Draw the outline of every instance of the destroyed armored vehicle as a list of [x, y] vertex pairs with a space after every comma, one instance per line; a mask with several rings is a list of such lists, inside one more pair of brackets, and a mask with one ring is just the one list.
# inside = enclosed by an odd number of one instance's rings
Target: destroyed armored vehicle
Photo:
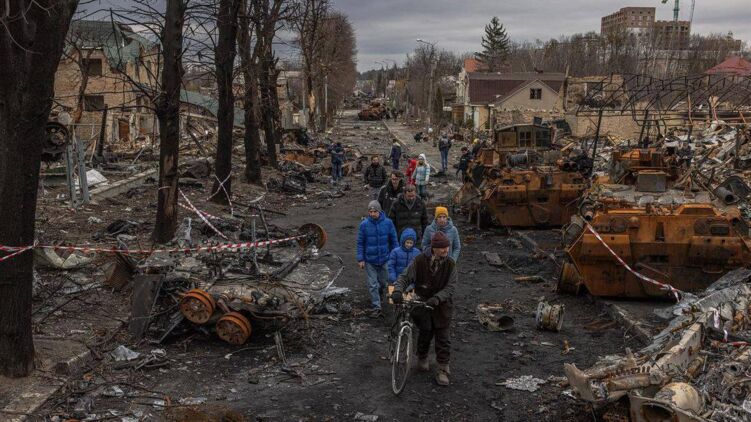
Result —
[[368, 107], [360, 111], [358, 115], [359, 120], [364, 121], [375, 121], [380, 120], [384, 118], [387, 111], [385, 105], [384, 105], [377, 101], [375, 101], [370, 103]]
[[559, 290], [577, 292], [584, 286], [591, 295], [647, 298], [672, 296], [666, 285], [685, 292], [700, 291], [730, 270], [744, 266], [751, 262], [748, 227], [737, 209], [714, 199], [713, 195], [706, 191], [693, 192], [668, 188], [668, 173], [651, 169], [637, 172], [635, 185], [611, 184], [595, 184], [579, 203], [579, 213], [564, 230], [564, 242], [570, 262], [564, 264], [559, 281]]
[[560, 152], [552, 149], [552, 129], [545, 126], [532, 124], [500, 127], [495, 131], [495, 141], [491, 147], [482, 150], [470, 168], [468, 180], [454, 198], [454, 203], [460, 205], [479, 225], [493, 221], [504, 227], [543, 227], [560, 226], [569, 222], [571, 217], [577, 213], [577, 200], [587, 187], [587, 179], [580, 170], [580, 161], [560, 158]]

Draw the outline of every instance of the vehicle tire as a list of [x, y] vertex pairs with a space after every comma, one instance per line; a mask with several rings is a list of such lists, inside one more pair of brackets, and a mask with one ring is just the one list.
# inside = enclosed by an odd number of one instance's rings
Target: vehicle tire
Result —
[[412, 328], [406, 324], [400, 328], [392, 361], [392, 390], [395, 395], [399, 395], [403, 390], [406, 384], [410, 369], [412, 357]]

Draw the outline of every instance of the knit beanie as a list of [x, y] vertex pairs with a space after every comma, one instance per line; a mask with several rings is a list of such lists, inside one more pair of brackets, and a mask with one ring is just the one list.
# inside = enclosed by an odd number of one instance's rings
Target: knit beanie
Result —
[[431, 240], [431, 248], [438, 248], [436, 249], [446, 248], [450, 246], [449, 240], [444, 233], [439, 231], [434, 234]]
[[381, 212], [382, 210], [381, 206], [379, 202], [375, 200], [373, 200], [369, 202], [368, 207], [368, 211], [376, 211]]
[[439, 206], [435, 208], [435, 218], [437, 218], [441, 215], [449, 216], [448, 209], [445, 207]]

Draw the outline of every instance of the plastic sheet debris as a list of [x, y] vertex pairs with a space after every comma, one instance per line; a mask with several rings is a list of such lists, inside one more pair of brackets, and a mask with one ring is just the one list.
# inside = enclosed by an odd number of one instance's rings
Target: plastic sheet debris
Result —
[[59, 255], [55, 250], [47, 248], [42, 248], [34, 251], [37, 262], [39, 265], [51, 268], [66, 270], [72, 270], [87, 266], [89, 264], [94, 260], [94, 257], [89, 257], [73, 253], [64, 258]]
[[497, 383], [497, 385], [501, 385], [506, 387], [506, 388], [523, 391], [534, 392], [538, 390], [540, 386], [548, 382], [530, 375], [524, 375], [519, 377], [507, 379], [500, 383]]
[[123, 345], [120, 345], [114, 350], [110, 354], [114, 360], [118, 362], [131, 361], [140, 358], [141, 354], [130, 349]]

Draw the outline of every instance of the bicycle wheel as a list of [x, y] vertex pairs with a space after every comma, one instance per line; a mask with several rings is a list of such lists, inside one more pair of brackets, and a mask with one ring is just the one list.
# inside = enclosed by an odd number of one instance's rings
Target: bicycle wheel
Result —
[[409, 373], [412, 356], [412, 329], [409, 324], [405, 324], [401, 328], [398, 335], [392, 361], [392, 389], [395, 395], [399, 395], [403, 390], [407, 380]]

